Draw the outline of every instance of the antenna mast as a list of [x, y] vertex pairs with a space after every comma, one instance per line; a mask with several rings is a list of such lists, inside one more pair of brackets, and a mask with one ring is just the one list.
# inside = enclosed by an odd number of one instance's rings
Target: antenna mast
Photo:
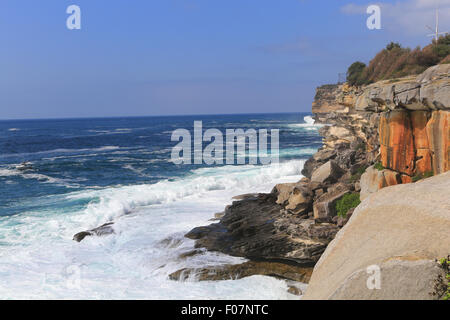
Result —
[[445, 35], [449, 33], [450, 32], [439, 32], [439, 10], [437, 6], [436, 11], [436, 21], [435, 30], [434, 30], [427, 25], [426, 27], [435, 33], [432, 34], [426, 35], [429, 36], [435, 37], [436, 44], [439, 38], [439, 35]]

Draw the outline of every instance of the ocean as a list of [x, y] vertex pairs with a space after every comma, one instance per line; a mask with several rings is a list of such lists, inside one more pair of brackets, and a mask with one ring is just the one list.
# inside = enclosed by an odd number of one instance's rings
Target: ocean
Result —
[[[215, 213], [223, 211], [235, 195], [257, 192], [270, 192], [276, 183], [299, 181], [304, 162], [321, 146], [321, 139], [310, 113], [291, 113], [287, 114], [261, 114], [85, 119], [0, 121], [0, 299], [288, 299], [299, 298], [287, 293], [286, 282], [271, 277], [255, 276], [242, 279], [211, 282], [198, 282], [193, 278], [183, 282], [169, 280], [167, 275], [181, 268], [245, 262], [245, 259], [210, 252], [180, 260], [179, 255], [193, 249], [195, 241], [184, 238], [184, 234], [198, 226], [210, 224]], [[279, 129], [280, 163], [267, 165], [176, 165], [170, 161], [171, 149], [178, 143], [171, 140], [172, 131], [179, 128], [193, 129], [194, 121], [202, 121], [204, 129], [216, 128], [224, 132], [226, 128]], [[72, 239], [75, 233], [94, 228], [108, 222], [114, 222], [114, 234], [102, 237], [88, 237], [79, 243]], [[30, 170], [19, 170], [18, 166], [25, 161], [30, 163]]]

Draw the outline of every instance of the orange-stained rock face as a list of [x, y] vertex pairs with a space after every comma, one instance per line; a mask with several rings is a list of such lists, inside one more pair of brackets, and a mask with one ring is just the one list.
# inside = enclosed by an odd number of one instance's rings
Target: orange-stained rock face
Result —
[[403, 184], [412, 183], [412, 178], [410, 176], [406, 175], [401, 175], [400, 180], [401, 178], [401, 183]]
[[413, 134], [409, 113], [405, 111], [392, 111], [381, 116], [379, 129], [380, 141], [381, 160], [384, 167], [409, 175], [413, 175], [414, 171], [414, 162], [415, 158]]
[[430, 119], [427, 124], [426, 129], [429, 141], [432, 157], [434, 175], [439, 174], [450, 170], [450, 111], [445, 111], [441, 110], [432, 112], [432, 115]]
[[385, 186], [392, 186], [401, 183], [400, 177], [400, 174], [394, 171], [389, 170], [385, 169], [384, 171], [383, 169], [383, 173], [385, 181]]
[[372, 167], [367, 168], [363, 175], [361, 176], [360, 185], [361, 186], [360, 199], [363, 200], [369, 195], [383, 188], [403, 183], [399, 173], [388, 169], [384, 169], [380, 171], [371, 166]]
[[424, 111], [412, 111], [411, 114], [411, 121], [413, 129], [414, 141], [416, 149], [429, 149], [429, 143], [426, 128], [429, 116], [428, 117], [428, 112]]
[[432, 165], [433, 164], [431, 151], [428, 149], [417, 149], [416, 152], [416, 157], [417, 159], [415, 164], [416, 166], [416, 174], [419, 174], [428, 173], [434, 170]]
[[432, 156], [427, 131], [427, 124], [429, 116], [429, 113], [425, 111], [415, 111], [411, 113], [411, 123], [413, 128], [414, 144], [416, 152], [416, 164], [415, 162], [416, 170], [416, 174], [421, 174], [429, 172], [433, 170], [432, 161]]
[[[395, 111], [381, 115], [379, 128], [380, 138], [380, 145], [381, 159], [383, 166], [410, 176], [432, 172], [439, 174], [450, 170], [450, 111], [439, 110], [431, 112], [431, 118], [429, 112], [423, 111]], [[407, 177], [401, 180], [408, 181]]]

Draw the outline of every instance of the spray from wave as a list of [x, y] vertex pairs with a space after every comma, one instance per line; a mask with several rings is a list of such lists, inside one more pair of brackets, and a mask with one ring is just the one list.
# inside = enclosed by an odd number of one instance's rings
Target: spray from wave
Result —
[[287, 125], [292, 128], [300, 128], [303, 130], [309, 130], [307, 131], [317, 130], [325, 125], [321, 124], [315, 124], [315, 120], [310, 116], [305, 116], [303, 120], [304, 120], [304, 123], [292, 124]]

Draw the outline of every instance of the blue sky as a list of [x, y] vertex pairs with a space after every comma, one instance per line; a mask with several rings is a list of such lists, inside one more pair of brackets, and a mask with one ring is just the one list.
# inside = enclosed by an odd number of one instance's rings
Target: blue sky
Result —
[[[382, 2], [333, 0], [130, 0], [2, 0], [0, 4], [0, 119], [27, 118], [47, 118], [194, 114], [276, 112], [294, 112], [309, 111], [316, 86], [337, 81], [338, 73], [344, 72], [351, 63], [357, 60], [367, 62], [390, 41], [397, 41], [406, 46], [426, 45], [429, 41], [425, 24], [433, 25], [436, 0], [403, 0]], [[366, 9], [369, 4], [379, 4], [381, 8], [382, 30], [368, 30], [366, 26]], [[82, 30], [70, 30], [66, 29], [66, 8], [73, 3], [81, 7]], [[442, 29], [450, 30], [450, 0], [440, 0]]]

